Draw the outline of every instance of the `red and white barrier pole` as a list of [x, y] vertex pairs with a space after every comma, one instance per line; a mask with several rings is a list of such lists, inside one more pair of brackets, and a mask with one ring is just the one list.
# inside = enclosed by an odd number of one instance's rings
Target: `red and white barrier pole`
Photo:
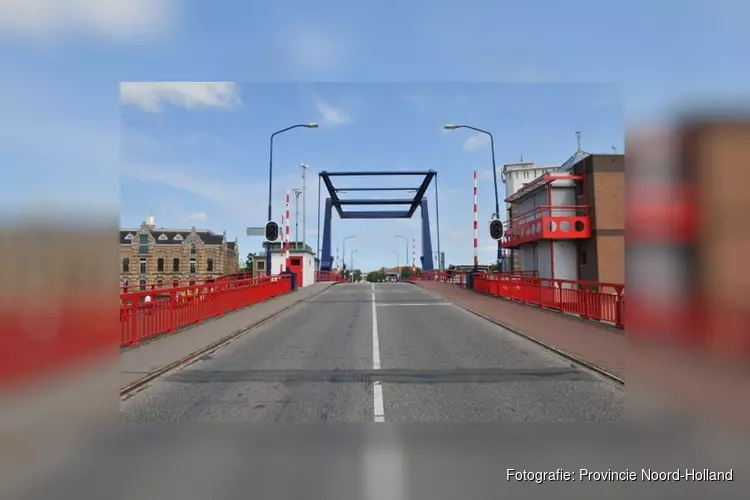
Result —
[[[279, 251], [280, 256], [283, 256], [284, 239], [284, 235], [282, 233], [280, 240], [280, 253]], [[281, 216], [280, 230], [282, 230], [285, 226], [285, 218], [283, 212]], [[284, 273], [284, 267], [283, 258], [280, 262], [280, 273]]]
[[413, 235], [412, 242], [412, 272], [414, 272], [416, 268], [415, 264], [416, 248], [416, 239]]
[[474, 266], [477, 267], [479, 263], [478, 260], [478, 182], [477, 171], [474, 171], [473, 177], [474, 181], [474, 190], [473, 188], [474, 198], [473, 213], [474, 219], [473, 225], [474, 233], [474, 238], [473, 242], [474, 250]]
[[289, 189], [287, 189], [286, 196], [285, 221], [286, 221], [285, 234], [285, 268], [288, 269], [290, 262], [290, 194]]

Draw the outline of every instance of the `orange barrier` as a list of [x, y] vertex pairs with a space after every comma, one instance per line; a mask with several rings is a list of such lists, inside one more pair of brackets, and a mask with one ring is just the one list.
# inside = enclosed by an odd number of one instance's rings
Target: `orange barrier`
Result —
[[[143, 339], [164, 333], [172, 332], [179, 328], [200, 322], [291, 291], [290, 275], [278, 275], [269, 277], [233, 280], [167, 289], [160, 289], [122, 294], [120, 298], [120, 338], [121, 346], [135, 346]], [[151, 302], [146, 302], [146, 296], [151, 298]]]
[[[479, 272], [474, 274], [474, 290], [493, 295], [566, 313], [574, 314], [586, 319], [591, 319], [609, 323], [618, 328], [624, 328], [624, 285], [620, 284], [529, 277], [533, 272], [513, 271], [499, 274]], [[448, 271], [426, 271], [420, 280], [440, 281], [466, 287], [466, 274]]]

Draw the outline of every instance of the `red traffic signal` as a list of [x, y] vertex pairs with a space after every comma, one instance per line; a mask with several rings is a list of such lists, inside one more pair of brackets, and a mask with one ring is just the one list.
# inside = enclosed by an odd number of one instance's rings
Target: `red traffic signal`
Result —
[[503, 226], [502, 222], [498, 219], [492, 219], [490, 222], [489, 229], [490, 235], [493, 240], [500, 240], [503, 235]]

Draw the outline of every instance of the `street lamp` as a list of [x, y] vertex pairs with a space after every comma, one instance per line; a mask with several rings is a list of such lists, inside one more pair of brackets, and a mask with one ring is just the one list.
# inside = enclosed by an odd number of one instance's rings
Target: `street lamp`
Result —
[[346, 251], [345, 247], [346, 243], [346, 240], [356, 238], [358, 237], [355, 235], [351, 235], [344, 238], [343, 237], [342, 243], [342, 247], [343, 261], [344, 259], [343, 266], [344, 270], [346, 269], [345, 262]]
[[399, 238], [404, 240], [405, 242], [405, 268], [408, 264], [408, 255], [409, 255], [408, 251], [409, 245], [408, 246], [409, 240], [405, 237], [400, 235], [396, 235], [395, 238]]
[[353, 260], [354, 254], [358, 252], [358, 249], [355, 249], [351, 251], [350, 258], [350, 273], [351, 281], [353, 284], [354, 280], [354, 276], [353, 272], [354, 272]]
[[390, 250], [390, 252], [395, 253], [397, 260], [397, 273], [400, 278], [400, 263], [399, 254], [398, 252], [394, 250]]
[[293, 192], [295, 196], [295, 250], [299, 249], [298, 245], [299, 243], [299, 200], [302, 190], [295, 188], [294, 187]]
[[[272, 186], [273, 164], [273, 142], [276, 135], [298, 128], [307, 128], [311, 129], [318, 128], [318, 123], [306, 123], [304, 124], [297, 124], [274, 132], [270, 137], [269, 160], [268, 200], [268, 209], [267, 220], [272, 221]], [[269, 242], [266, 251], [266, 274], [270, 276], [271, 274], [271, 246]]]
[[[464, 128], [476, 131], [477, 132], [485, 134], [490, 137], [492, 160], [492, 165], [494, 185], [495, 207], [495, 216], [500, 219], [498, 188], [494, 144], [494, 139], [491, 133], [482, 129], [467, 125], [445, 124], [444, 127], [445, 130], [455, 130], [460, 128]], [[497, 245], [497, 258], [498, 272], [502, 272], [502, 253], [500, 243], [498, 240]]]
[[303, 246], [303, 251], [306, 251], [306, 190], [306, 186], [305, 182], [306, 178], [306, 171], [309, 167], [304, 163], [299, 163], [302, 170], [302, 204], [303, 202], [302, 211], [302, 222], [303, 240], [302, 238]]

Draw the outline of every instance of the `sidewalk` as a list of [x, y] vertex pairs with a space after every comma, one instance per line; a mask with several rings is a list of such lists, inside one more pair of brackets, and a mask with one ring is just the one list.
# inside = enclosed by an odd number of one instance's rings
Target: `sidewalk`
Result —
[[554, 348], [572, 357], [596, 367], [624, 380], [626, 349], [626, 341], [624, 333], [595, 323], [570, 317], [554, 312], [500, 298], [486, 295], [450, 284], [434, 281], [420, 281], [414, 283], [429, 291], [436, 293], [457, 304], [489, 318], [509, 329]]
[[172, 334], [166, 334], [133, 348], [120, 351], [120, 389], [124, 388], [143, 379], [153, 373], [204, 349], [213, 344], [238, 334], [243, 331], [284, 311], [296, 304], [306, 300], [330, 287], [333, 282], [320, 282], [295, 291], [239, 310], [218, 318], [209, 320], [204, 323], [180, 330]]

